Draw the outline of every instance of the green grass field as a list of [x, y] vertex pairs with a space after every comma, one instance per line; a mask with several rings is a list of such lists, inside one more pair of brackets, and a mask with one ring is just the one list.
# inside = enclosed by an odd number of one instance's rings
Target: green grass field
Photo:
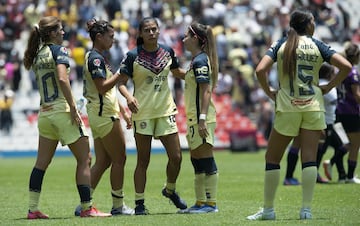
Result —
[[[30, 221], [26, 219], [28, 200], [28, 180], [35, 158], [14, 158], [0, 159], [0, 225], [116, 225], [220, 225], [338, 225], [360, 225], [360, 185], [352, 184], [340, 184], [316, 185], [313, 204], [313, 221], [300, 221], [298, 216], [301, 203], [301, 186], [292, 187], [280, 185], [276, 197], [275, 205], [277, 217], [276, 221], [255, 222], [247, 221], [246, 216], [257, 211], [262, 204], [263, 195], [264, 151], [248, 153], [232, 153], [228, 151], [217, 151], [215, 155], [220, 174], [218, 192], [218, 201], [219, 213], [214, 214], [190, 215], [176, 214], [177, 209], [166, 199], [161, 195], [161, 190], [165, 180], [165, 167], [167, 159], [165, 154], [153, 154], [151, 159], [146, 190], [146, 205], [150, 212], [148, 216], [123, 216], [107, 218], [78, 218], [73, 216], [73, 211], [79, 201], [74, 179], [75, 161], [73, 157], [55, 157], [45, 176], [40, 203], [40, 209], [49, 215], [51, 219]], [[193, 178], [193, 172], [188, 153], [184, 151], [182, 169], [178, 181], [177, 190], [190, 206], [194, 203]], [[97, 208], [103, 211], [109, 211], [112, 203], [110, 193], [109, 175], [107, 171], [94, 194], [94, 202]], [[129, 206], [134, 207], [133, 171], [136, 161], [136, 155], [128, 155], [125, 179], [125, 201]], [[285, 173], [285, 159], [283, 157], [281, 183]], [[298, 164], [295, 174], [296, 178], [300, 178], [300, 164]], [[360, 176], [360, 165], [355, 172]], [[325, 158], [334, 152], [329, 150]], [[335, 168], [333, 177], [337, 178]]]

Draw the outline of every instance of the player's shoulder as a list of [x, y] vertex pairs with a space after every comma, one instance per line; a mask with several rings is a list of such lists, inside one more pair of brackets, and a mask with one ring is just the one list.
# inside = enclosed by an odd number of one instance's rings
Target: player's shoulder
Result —
[[69, 50], [65, 47], [61, 45], [53, 44], [49, 44], [48, 46], [51, 51], [56, 54], [59, 55], [59, 54], [64, 55], [69, 55]]

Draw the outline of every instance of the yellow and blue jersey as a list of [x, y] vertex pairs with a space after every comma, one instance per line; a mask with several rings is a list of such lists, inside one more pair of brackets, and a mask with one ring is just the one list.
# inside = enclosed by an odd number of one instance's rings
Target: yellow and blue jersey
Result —
[[[186, 113], [187, 121], [187, 125], [190, 126], [198, 123], [201, 109], [202, 101], [200, 95], [200, 89], [199, 84], [204, 83], [208, 83], [212, 88], [213, 81], [211, 81], [211, 69], [209, 59], [205, 52], [203, 52], [198, 55], [194, 57], [190, 65], [190, 67], [185, 76], [185, 85], [184, 98]], [[207, 113], [206, 122], [211, 123], [216, 122], [216, 113], [215, 106], [212, 99], [210, 99], [209, 108]]]
[[113, 75], [110, 64], [106, 63], [105, 58], [101, 54], [94, 50], [90, 50], [92, 51], [87, 52], [85, 57], [84, 78], [84, 88], [83, 95], [87, 100], [87, 105], [86, 105], [88, 113], [94, 113], [99, 116], [107, 117], [111, 117], [115, 115], [118, 115], [120, 111], [116, 94], [116, 87], [114, 86], [103, 95], [100, 94], [97, 89], [93, 80], [96, 78], [100, 78], [107, 79]]
[[324, 61], [329, 62], [331, 57], [336, 52], [330, 46], [312, 37], [306, 36], [299, 36], [299, 41], [296, 50], [297, 57], [296, 66], [296, 70], [294, 78], [290, 78], [290, 76], [283, 73], [283, 54], [287, 38], [287, 37], [281, 39], [273, 44], [268, 50], [266, 54], [271, 57], [274, 62], [277, 62], [277, 66], [279, 83], [280, 88], [276, 96], [276, 111], [287, 112], [321, 111], [325, 111], [324, 107], [323, 94], [319, 87], [319, 69]]
[[160, 43], [157, 50], [153, 52], [146, 51], [142, 46], [138, 46], [127, 53], [126, 57], [121, 64], [120, 69], [121, 74], [125, 74], [133, 80], [134, 84], [134, 97], [139, 101], [139, 111], [131, 116], [133, 120], [140, 120], [158, 118], [176, 114], [178, 112], [172, 96], [168, 83], [168, 76], [171, 69], [175, 69], [179, 67], [178, 61], [173, 50], [169, 47]]
[[60, 45], [52, 44], [44, 44], [40, 49], [36, 57], [32, 66], [32, 69], [36, 75], [36, 79], [40, 95], [40, 107], [39, 114], [46, 115], [61, 112], [70, 112], [70, 108], [66, 100], [60, 87], [58, 74], [57, 69], [57, 64], [64, 64], [70, 72], [69, 63], [69, 56], [68, 52], [66, 48]]

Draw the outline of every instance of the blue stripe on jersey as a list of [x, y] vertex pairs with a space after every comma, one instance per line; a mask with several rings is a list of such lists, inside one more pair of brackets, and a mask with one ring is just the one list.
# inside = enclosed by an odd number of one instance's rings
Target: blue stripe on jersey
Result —
[[199, 108], [201, 107], [200, 104], [200, 88], [199, 83], [197, 83], [196, 90], [196, 111], [197, 123], [199, 123], [199, 117], [201, 109]]

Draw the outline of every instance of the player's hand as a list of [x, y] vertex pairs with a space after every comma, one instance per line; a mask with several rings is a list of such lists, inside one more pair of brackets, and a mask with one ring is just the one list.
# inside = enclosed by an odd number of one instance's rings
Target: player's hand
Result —
[[128, 107], [132, 113], [136, 113], [138, 112], [138, 108], [139, 106], [138, 102], [136, 98], [132, 96], [133, 97], [131, 97], [127, 99], [127, 103]]
[[206, 121], [204, 120], [199, 120], [198, 131], [201, 138], [206, 138], [209, 134], [207, 128]]
[[77, 109], [75, 108], [70, 108], [71, 120], [72, 124], [76, 124], [78, 126], [82, 125], [82, 123], [83, 123], [80, 115]]
[[123, 112], [123, 117], [126, 123], [126, 127], [127, 129], [131, 129], [132, 128], [132, 124], [131, 117], [126, 111], [124, 114]]

